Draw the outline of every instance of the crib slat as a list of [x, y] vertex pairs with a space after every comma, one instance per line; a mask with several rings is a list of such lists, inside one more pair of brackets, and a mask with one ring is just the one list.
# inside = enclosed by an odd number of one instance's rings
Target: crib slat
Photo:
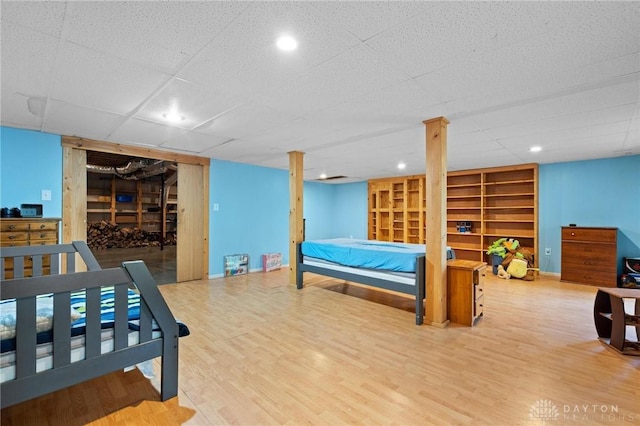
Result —
[[114, 340], [114, 350], [126, 348], [128, 344], [128, 284], [115, 285], [115, 309]]
[[49, 272], [53, 275], [56, 275], [60, 273], [60, 256], [63, 254], [52, 254], [51, 256], [50, 254], [51, 264], [51, 272]]
[[141, 297], [140, 310], [140, 324], [139, 341], [142, 343], [150, 340], [152, 336], [152, 316], [150, 311], [145, 301]]
[[100, 309], [101, 290], [99, 286], [95, 288], [86, 289], [86, 314], [85, 318], [86, 322], [85, 343], [85, 358], [88, 359], [99, 356], [101, 353], [101, 326]]
[[35, 361], [36, 357], [36, 297], [28, 297], [16, 299], [16, 352], [15, 356], [16, 360], [16, 378], [20, 378], [34, 374], [36, 369]]
[[33, 255], [32, 257], [31, 255], [32, 265], [32, 275], [35, 276], [42, 276], [43, 274], [43, 266], [42, 255]]
[[20, 256], [16, 257], [14, 257], [14, 265], [13, 269], [14, 278], [24, 278], [24, 257]]
[[72, 273], [76, 271], [76, 257], [75, 253], [67, 253], [67, 266], [66, 273]]
[[71, 337], [70, 328], [71, 321], [70, 316], [70, 292], [55, 293], [53, 297], [54, 303], [53, 344], [53, 366], [56, 368], [70, 363], [71, 345], [70, 341]]

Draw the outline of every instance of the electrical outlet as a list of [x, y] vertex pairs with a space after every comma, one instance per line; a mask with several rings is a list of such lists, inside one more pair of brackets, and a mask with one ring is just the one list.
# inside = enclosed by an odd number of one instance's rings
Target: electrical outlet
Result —
[[545, 248], [545, 254], [546, 256], [550, 256], [551, 254], [551, 248]]

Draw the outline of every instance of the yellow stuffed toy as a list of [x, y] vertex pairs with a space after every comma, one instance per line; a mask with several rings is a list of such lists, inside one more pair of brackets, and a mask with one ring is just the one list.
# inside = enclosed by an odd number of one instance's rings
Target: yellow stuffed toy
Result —
[[513, 258], [509, 264], [507, 268], [507, 273], [516, 278], [524, 278], [527, 274], [527, 269], [528, 263], [526, 260], [518, 258]]

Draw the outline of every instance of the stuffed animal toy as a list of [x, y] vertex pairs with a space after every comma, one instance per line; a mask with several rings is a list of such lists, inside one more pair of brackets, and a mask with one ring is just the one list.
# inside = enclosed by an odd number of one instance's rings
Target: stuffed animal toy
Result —
[[497, 274], [498, 277], [504, 279], [510, 279], [511, 275], [506, 271], [502, 265], [499, 265], [497, 268], [498, 273]]
[[524, 278], [527, 274], [527, 267], [528, 263], [524, 260], [519, 258], [514, 257], [509, 264], [507, 268], [508, 273], [515, 278]]

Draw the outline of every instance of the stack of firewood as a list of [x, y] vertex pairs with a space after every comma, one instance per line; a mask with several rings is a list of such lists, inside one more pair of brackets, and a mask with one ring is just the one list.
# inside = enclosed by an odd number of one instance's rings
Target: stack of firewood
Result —
[[127, 248], [156, 246], [160, 246], [160, 239], [161, 237], [159, 233], [151, 233], [137, 227], [121, 227], [106, 221], [102, 221], [98, 223], [88, 224], [87, 235], [87, 243], [90, 248], [95, 249], [118, 248]]

